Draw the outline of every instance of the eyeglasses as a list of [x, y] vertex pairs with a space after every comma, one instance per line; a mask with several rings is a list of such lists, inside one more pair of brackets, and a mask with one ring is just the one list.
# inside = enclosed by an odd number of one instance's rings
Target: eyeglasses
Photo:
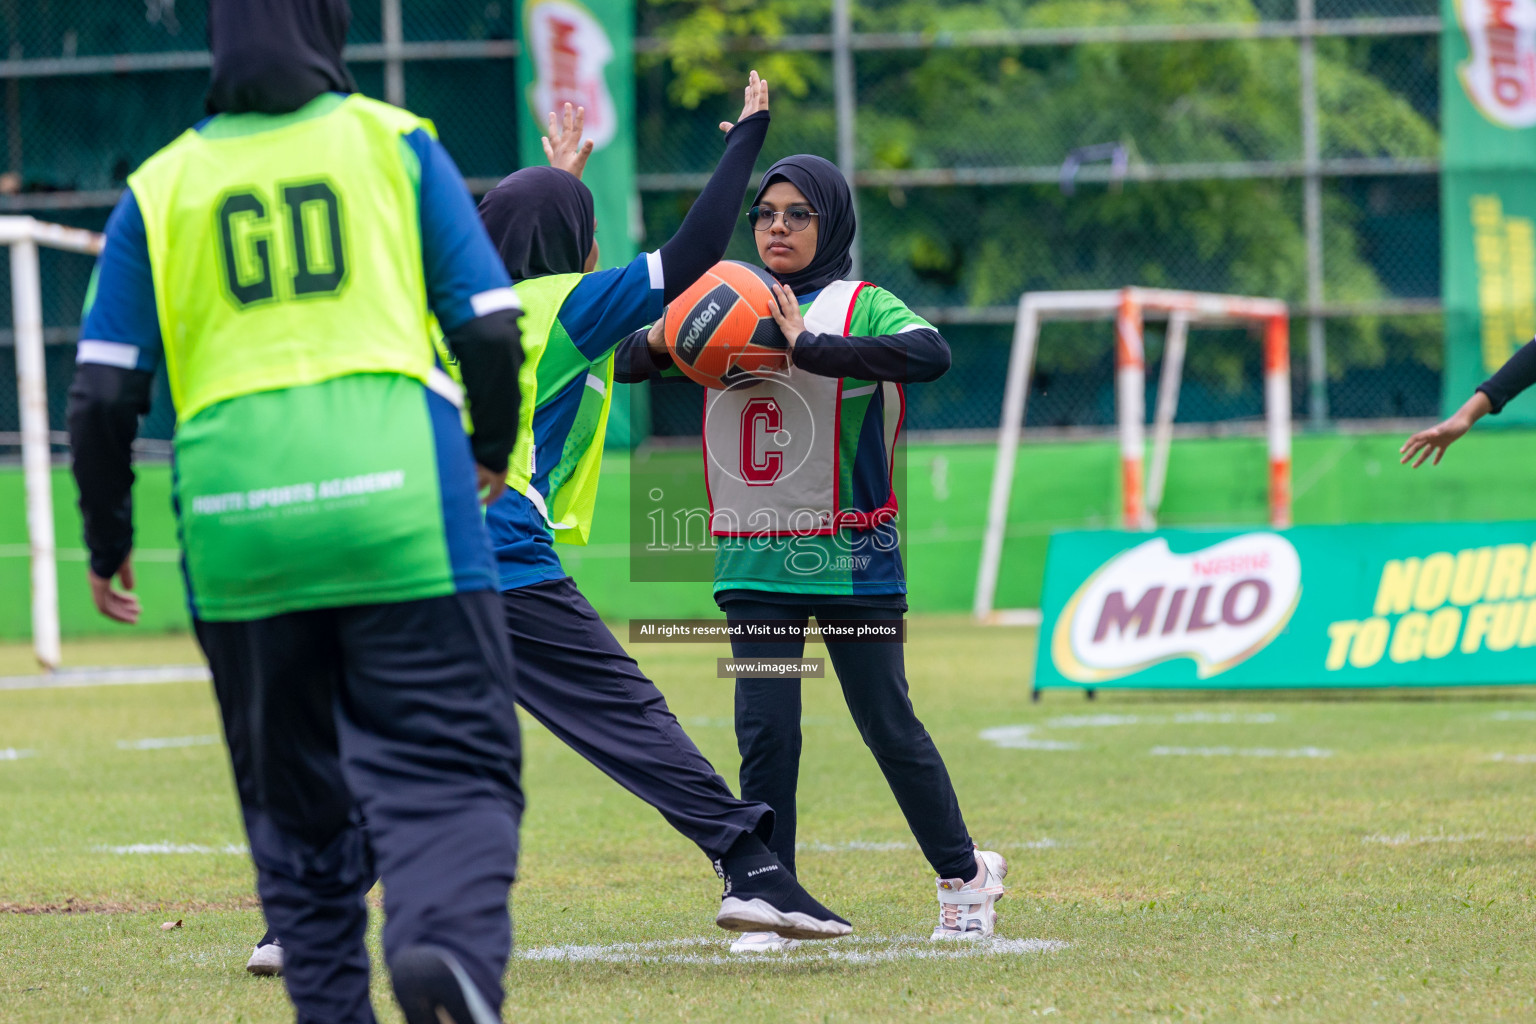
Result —
[[759, 206], [753, 206], [746, 214], [748, 222], [756, 231], [765, 232], [771, 229], [776, 217], [782, 217], [788, 231], [797, 232], [805, 230], [819, 214], [803, 206], [792, 206], [783, 211], [776, 211]]

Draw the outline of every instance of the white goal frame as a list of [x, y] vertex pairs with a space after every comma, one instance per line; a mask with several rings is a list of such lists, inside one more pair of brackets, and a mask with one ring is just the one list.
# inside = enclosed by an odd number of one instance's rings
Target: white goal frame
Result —
[[51, 479], [52, 468], [38, 248], [42, 246], [89, 255], [99, 255], [104, 239], [95, 232], [43, 222], [29, 216], [0, 216], [0, 244], [9, 247], [21, 442], [24, 473], [31, 576], [31, 609], [34, 653], [42, 667], [52, 672], [61, 664], [61, 651], [57, 572]]
[[[1114, 320], [1116, 327], [1116, 403], [1121, 455], [1122, 505], [1120, 523], [1123, 529], [1152, 530], [1161, 504], [1189, 326], [1263, 325], [1266, 425], [1269, 461], [1269, 521], [1275, 529], [1287, 528], [1291, 522], [1291, 399], [1288, 306], [1279, 299], [1129, 287], [1117, 290], [1029, 292], [1020, 298], [1009, 364], [987, 522], [973, 606], [976, 619], [1001, 624], [1037, 624], [1038, 610], [994, 610], [994, 604], [1015, 466], [1041, 324], [1050, 320]], [[1144, 324], [1147, 319], [1167, 321], [1166, 343], [1158, 389], [1151, 476], [1144, 474], [1145, 424], [1145, 373]]]

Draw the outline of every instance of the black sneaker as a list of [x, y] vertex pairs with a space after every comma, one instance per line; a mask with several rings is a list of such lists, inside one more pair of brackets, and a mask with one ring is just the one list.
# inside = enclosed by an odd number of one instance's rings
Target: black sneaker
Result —
[[774, 854], [733, 859], [728, 866], [716, 861], [716, 870], [726, 883], [716, 925], [734, 932], [773, 932], [787, 939], [830, 939], [850, 934], [852, 925], [817, 902], [783, 866]]
[[389, 968], [394, 992], [408, 1024], [500, 1024], [500, 1018], [490, 1007], [455, 957], [445, 949], [428, 945], [417, 945], [406, 948], [389, 962]]

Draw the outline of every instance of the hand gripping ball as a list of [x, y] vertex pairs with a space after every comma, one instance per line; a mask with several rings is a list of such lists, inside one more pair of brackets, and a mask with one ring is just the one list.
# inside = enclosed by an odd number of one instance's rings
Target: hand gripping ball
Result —
[[708, 388], [723, 389], [755, 383], [758, 375], [784, 372], [787, 368], [787, 342], [768, 310], [775, 300], [770, 289], [775, 280], [764, 270], [739, 261], [722, 261], [710, 269], [668, 307], [663, 329], [666, 346], [677, 366], [689, 377]]

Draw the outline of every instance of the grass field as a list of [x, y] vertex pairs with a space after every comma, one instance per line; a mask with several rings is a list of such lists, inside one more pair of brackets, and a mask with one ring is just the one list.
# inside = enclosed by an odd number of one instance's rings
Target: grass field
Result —
[[[1531, 1020], [1536, 1017], [1536, 708], [1531, 690], [1364, 697], [1161, 698], [1107, 692], [1094, 703], [1052, 692], [1037, 706], [1028, 701], [1032, 634], [922, 617], [912, 626], [908, 668], [918, 709], [948, 760], [973, 834], [1012, 863], [996, 946], [934, 949], [924, 941], [935, 913], [931, 876], [830, 681], [807, 681], [799, 870], [811, 890], [856, 923], [854, 937], [768, 960], [728, 959], [711, 918], [719, 886], [701, 855], [643, 806], [540, 730], [528, 730], [522, 878], [513, 896], [519, 951], [508, 972], [507, 1020], [798, 1020], [987, 1019], [1285, 1021]], [[278, 1021], [291, 1018], [279, 983], [247, 977], [242, 965], [262, 927], [211, 698], [205, 685], [171, 684], [0, 692], [0, 1021]], [[736, 775], [729, 684], [713, 679], [714, 646], [655, 645], [636, 649], [699, 744], [730, 780]], [[143, 648], [79, 649], [73, 663], [190, 660], [191, 646], [172, 637]], [[383, 1020], [398, 1020], [380, 977], [375, 999]], [[25, 662], [25, 652], [1, 651], [0, 675]]]

